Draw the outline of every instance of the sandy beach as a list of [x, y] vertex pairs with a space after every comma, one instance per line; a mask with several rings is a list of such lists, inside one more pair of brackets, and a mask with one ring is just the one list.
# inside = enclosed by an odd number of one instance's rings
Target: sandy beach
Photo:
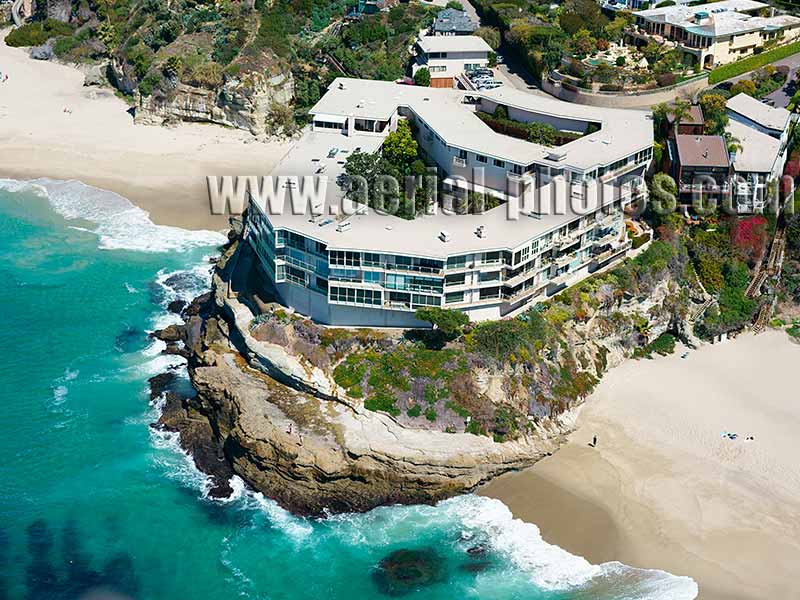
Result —
[[[73, 179], [118, 193], [149, 212], [152, 220], [158, 224], [179, 226], [192, 229], [225, 229], [228, 218], [210, 215], [206, 175], [242, 174], [267, 175], [288, 149], [289, 144], [280, 142], [260, 143], [248, 132], [201, 124], [185, 124], [172, 128], [134, 124], [128, 105], [109, 89], [83, 86], [84, 74], [68, 66], [30, 59], [25, 49], [10, 48], [0, 41], [0, 70], [10, 78], [0, 85], [0, 178], [29, 179], [44, 177], [68, 180]], [[1, 31], [2, 40], [7, 32]]]
[[[797, 577], [800, 567], [800, 479], [798, 433], [800, 422], [800, 398], [791, 377], [800, 360], [800, 346], [793, 344], [784, 333], [772, 331], [756, 336], [748, 334], [736, 340], [690, 352], [688, 358], [680, 359], [680, 353], [651, 360], [629, 361], [608, 373], [581, 411], [579, 428], [561, 450], [528, 470], [504, 476], [484, 487], [480, 493], [503, 500], [519, 518], [538, 524], [546, 540], [597, 563], [615, 560], [641, 568], [655, 568], [694, 578], [699, 583], [701, 600], [757, 600], [797, 597]], [[739, 434], [735, 441], [723, 436], [723, 431]], [[598, 438], [597, 448], [588, 446], [595, 434]]]

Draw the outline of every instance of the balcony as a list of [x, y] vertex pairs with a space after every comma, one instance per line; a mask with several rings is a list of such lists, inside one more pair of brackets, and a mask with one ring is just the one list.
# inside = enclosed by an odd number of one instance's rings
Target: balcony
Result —
[[631, 241], [625, 241], [613, 246], [609, 249], [591, 257], [591, 261], [596, 267], [616, 256], [628, 250], [631, 246]]
[[466, 167], [466, 160], [462, 158], [458, 157], [453, 157], [453, 166], [462, 168]]

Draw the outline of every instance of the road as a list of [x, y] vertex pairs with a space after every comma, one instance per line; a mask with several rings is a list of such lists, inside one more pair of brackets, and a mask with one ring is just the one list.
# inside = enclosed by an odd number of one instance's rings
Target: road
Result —
[[[799, 53], [771, 63], [775, 66], [788, 66], [790, 69], [786, 82], [783, 87], [764, 97], [773, 100], [775, 107], [781, 107], [785, 108], [798, 88], [795, 80], [798, 70], [800, 70], [800, 53]], [[735, 83], [742, 80], [751, 78], [753, 73], [752, 71], [727, 80], [725, 83]]]

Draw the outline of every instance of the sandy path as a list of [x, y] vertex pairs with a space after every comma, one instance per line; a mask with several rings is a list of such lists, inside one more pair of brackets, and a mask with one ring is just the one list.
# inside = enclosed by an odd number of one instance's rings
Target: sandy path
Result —
[[[678, 354], [652, 361], [629, 361], [608, 373], [579, 416], [580, 428], [561, 451], [528, 470], [504, 476], [484, 488], [481, 493], [502, 499], [517, 516], [538, 524], [545, 539], [596, 563], [616, 560], [638, 567], [663, 569], [677, 575], [689, 575], [698, 582], [702, 600], [758, 600], [797, 597], [796, 579], [800, 566], [800, 394], [792, 378], [800, 363], [800, 346], [791, 343], [784, 333], [769, 332], [694, 351], [683, 361]], [[723, 430], [740, 434], [736, 441], [722, 438]], [[588, 445], [594, 435], [599, 436], [596, 450]]]
[[[289, 148], [287, 143], [259, 143], [247, 132], [200, 124], [184, 124], [174, 128], [135, 125], [126, 105], [109, 90], [83, 87], [83, 74], [76, 69], [53, 63], [31, 60], [24, 49], [10, 48], [0, 41], [0, 71], [9, 75], [8, 81], [0, 84], [0, 177], [23, 179], [42, 177], [74, 179], [119, 193], [151, 213], [151, 217], [156, 223], [196, 229], [218, 229], [226, 227], [227, 218], [210, 215], [205, 175], [242, 174], [267, 175]], [[71, 115], [64, 112], [65, 106], [72, 110]]]

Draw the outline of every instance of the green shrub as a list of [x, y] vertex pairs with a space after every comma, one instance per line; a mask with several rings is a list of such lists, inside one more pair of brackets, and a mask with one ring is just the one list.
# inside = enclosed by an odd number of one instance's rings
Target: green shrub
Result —
[[414, 405], [414, 406], [407, 410], [407, 415], [411, 417], [417, 417], [421, 415], [421, 407], [418, 405]]
[[708, 82], [712, 85], [759, 68], [794, 54], [800, 52], [800, 42], [794, 42], [794, 43], [783, 46], [728, 64], [715, 68], [710, 72]]
[[72, 33], [72, 27], [68, 24], [52, 19], [47, 19], [44, 21], [29, 23], [13, 30], [6, 36], [5, 41], [7, 45], [14, 47], [38, 46], [44, 43], [51, 38], [61, 36], [70, 36]]
[[673, 353], [675, 349], [676, 339], [672, 334], [664, 333], [653, 341], [642, 348], [637, 349], [634, 353], [634, 357], [640, 358], [642, 357], [651, 358], [653, 353], [665, 356]]
[[56, 56], [61, 57], [66, 55], [77, 47], [81, 45], [80, 41], [73, 37], [58, 37], [53, 46], [53, 50]]
[[650, 234], [643, 234], [636, 237], [632, 239], [632, 249], [638, 249], [650, 240]]
[[146, 97], [152, 95], [155, 88], [161, 81], [161, 76], [156, 73], [150, 73], [141, 81], [138, 87], [141, 94]]
[[436, 420], [437, 419], [437, 415], [436, 411], [434, 407], [429, 407], [425, 412], [425, 416], [427, 420], [432, 422]]

